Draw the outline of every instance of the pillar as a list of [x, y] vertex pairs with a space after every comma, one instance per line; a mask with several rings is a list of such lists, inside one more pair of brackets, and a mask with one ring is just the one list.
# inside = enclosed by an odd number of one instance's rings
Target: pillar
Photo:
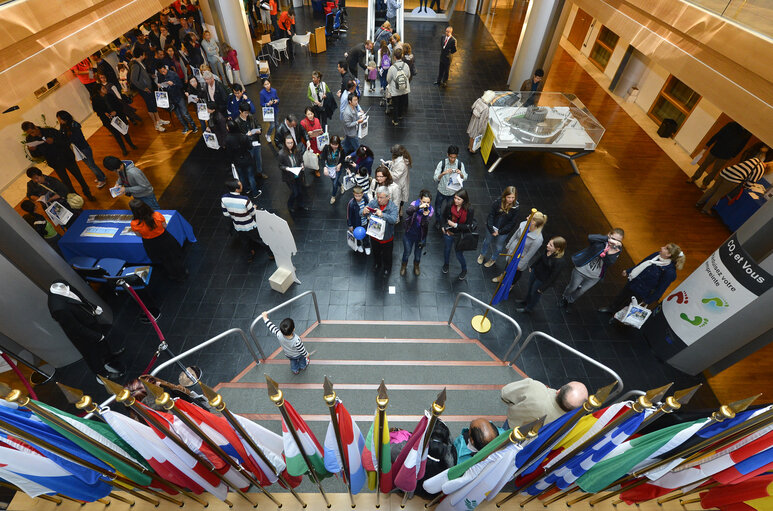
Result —
[[214, 5], [219, 23], [219, 32], [225, 41], [237, 51], [240, 69], [239, 73], [244, 84], [256, 83], [258, 77], [256, 59], [247, 19], [241, 0], [211, 0]]
[[508, 79], [508, 84], [512, 90], [517, 90], [522, 82], [532, 76], [535, 69], [542, 68], [547, 72], [568, 16], [569, 9], [564, 9], [565, 0], [530, 0]]

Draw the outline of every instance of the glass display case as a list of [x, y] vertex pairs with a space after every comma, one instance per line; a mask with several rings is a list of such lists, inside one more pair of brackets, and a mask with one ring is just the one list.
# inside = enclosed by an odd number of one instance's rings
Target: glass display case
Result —
[[489, 108], [489, 125], [494, 135], [494, 144], [495, 149], [514, 150], [541, 150], [557, 152], [566, 151], [593, 151], [606, 131], [575, 95], [556, 92], [525, 92], [503, 91], [497, 93]]

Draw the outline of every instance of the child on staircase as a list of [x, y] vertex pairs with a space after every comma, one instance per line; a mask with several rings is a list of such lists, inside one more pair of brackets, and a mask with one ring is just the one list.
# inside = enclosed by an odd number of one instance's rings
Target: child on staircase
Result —
[[269, 320], [267, 312], [263, 312], [261, 315], [269, 331], [276, 336], [285, 355], [289, 359], [292, 372], [296, 375], [305, 370], [310, 362], [310, 358], [306, 350], [303, 342], [295, 332], [295, 328], [294, 321], [290, 318], [283, 319], [278, 327]]

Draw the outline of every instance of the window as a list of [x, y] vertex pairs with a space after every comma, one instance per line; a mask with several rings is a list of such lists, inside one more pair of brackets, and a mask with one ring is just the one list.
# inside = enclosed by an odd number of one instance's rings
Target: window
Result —
[[702, 97], [682, 82], [673, 76], [669, 77], [649, 111], [648, 115], [659, 124], [665, 119], [670, 118], [677, 122], [677, 131], [690, 114], [700, 99]]
[[600, 70], [604, 71], [618, 42], [619, 36], [614, 33], [606, 27], [602, 26], [590, 54], [590, 59]]

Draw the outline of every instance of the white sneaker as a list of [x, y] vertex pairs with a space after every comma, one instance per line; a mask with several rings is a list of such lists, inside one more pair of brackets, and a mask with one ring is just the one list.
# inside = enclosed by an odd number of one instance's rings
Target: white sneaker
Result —
[[158, 122], [163, 125], [167, 125], [170, 124], [170, 121], [164, 120], [163, 119]]
[[336, 197], [332, 196], [334, 197], [331, 197], [330, 202], [331, 205], [335, 203], [336, 201]]
[[160, 132], [165, 132], [165, 128], [159, 123], [160, 124], [156, 124], [155, 129]]
[[371, 248], [367, 247], [365, 249], [365, 253], [366, 255], [370, 255], [371, 253]]
[[362, 253], [364, 252], [364, 250], [362, 246], [358, 246], [357, 248], [357, 252]]
[[482, 264], [484, 262], [484, 258], [483, 254], [480, 254], [477, 258], [477, 264]]
[[271, 139], [269, 135], [267, 134], [266, 133], [265, 137], [268, 143], [269, 142], [270, 144], [271, 140]]

